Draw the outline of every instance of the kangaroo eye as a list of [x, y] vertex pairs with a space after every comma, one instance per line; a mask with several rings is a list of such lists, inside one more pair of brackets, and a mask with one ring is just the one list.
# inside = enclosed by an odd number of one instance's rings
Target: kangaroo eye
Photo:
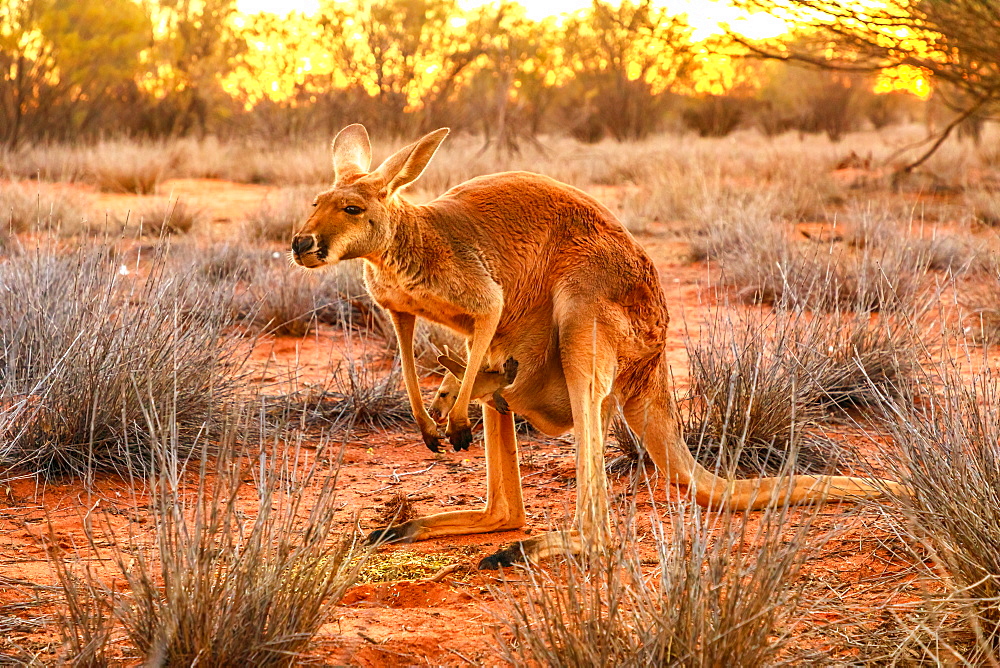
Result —
[[440, 393], [439, 394], [439, 398], [444, 399], [448, 397], [449, 393], [447, 392], [442, 392]]
[[344, 208], [345, 212], [351, 215], [358, 215], [363, 212], [363, 208], [353, 205], [349, 205]]

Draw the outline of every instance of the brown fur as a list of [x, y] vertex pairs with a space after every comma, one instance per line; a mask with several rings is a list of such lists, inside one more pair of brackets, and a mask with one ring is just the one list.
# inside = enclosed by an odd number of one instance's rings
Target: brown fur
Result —
[[[392, 156], [376, 170], [367, 174], [370, 147], [364, 127], [355, 124], [342, 131], [333, 144], [336, 179], [332, 189], [317, 196], [317, 210], [295, 238], [296, 261], [309, 268], [357, 256], [365, 261], [366, 284], [374, 299], [390, 311], [397, 329], [410, 401], [425, 439], [433, 448], [438, 434], [421, 401], [412, 352], [412, 331], [417, 316], [448, 326], [468, 338], [470, 369], [494, 368], [511, 356], [520, 363], [516, 379], [503, 393], [511, 409], [551, 436], [573, 430], [578, 450], [576, 529], [537, 536], [482, 561], [482, 567], [494, 567], [522, 557], [539, 558], [555, 552], [604, 545], [608, 539], [608, 486], [604, 466], [604, 441], [613, 407], [618, 405], [666, 480], [687, 489], [700, 505], [743, 509], [761, 507], [782, 492], [794, 503], [874, 497], [897, 483], [835, 476], [799, 476], [731, 481], [716, 476], [695, 461], [682, 438], [665, 352], [668, 311], [656, 270], [645, 252], [608, 209], [585, 192], [534, 173], [510, 172], [471, 179], [424, 206], [414, 206], [398, 196], [397, 189], [418, 177], [448, 131], [437, 130]], [[512, 416], [484, 408], [488, 498], [484, 510], [439, 513], [378, 532], [375, 538], [404, 541], [522, 527], [524, 515]], [[465, 373], [456, 402], [448, 415], [447, 436], [456, 447], [468, 447], [467, 409], [475, 379]], [[362, 217], [344, 211], [351, 203], [366, 210]]]

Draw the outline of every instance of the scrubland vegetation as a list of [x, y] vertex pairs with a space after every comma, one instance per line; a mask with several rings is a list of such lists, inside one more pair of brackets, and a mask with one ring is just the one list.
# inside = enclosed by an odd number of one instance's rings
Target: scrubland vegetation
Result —
[[[608, 461], [622, 504], [614, 513], [617, 540], [609, 551], [488, 578], [464, 575], [490, 594], [479, 603], [492, 620], [481, 644], [514, 665], [866, 663], [989, 662], [996, 660], [997, 488], [995, 344], [999, 339], [995, 161], [964, 142], [945, 147], [928, 165], [935, 178], [896, 183], [875, 169], [837, 169], [844, 157], [863, 148], [890, 153], [911, 129], [845, 135], [841, 142], [743, 132], [739, 141], [664, 135], [627, 145], [554, 139], [521, 154], [467, 159], [478, 139], [460, 136], [445, 146], [411, 197], [424, 200], [467, 177], [509, 168], [535, 168], [595, 193], [619, 214], [656, 261], [675, 315], [679, 403], [690, 449], [709, 467], [736, 476], [794, 471], [851, 473], [902, 479], [914, 495], [856, 509], [789, 509], [778, 496], [766, 511], [733, 515], [699, 509], [656, 492], [638, 437], [617, 425]], [[89, 187], [4, 181], [0, 197], [6, 220], [0, 267], [0, 428], [6, 484], [28, 479], [106, 501], [76, 504], [73, 535], [51, 517], [42, 537], [50, 570], [14, 582], [33, 595], [4, 609], [14, 638], [3, 651], [15, 662], [70, 661], [83, 666], [138, 660], [162, 665], [221, 664], [289, 664], [341, 638], [331, 621], [352, 613], [338, 602], [354, 583], [428, 576], [420, 561], [444, 549], [443, 540], [385, 566], [355, 539], [357, 527], [412, 515], [421, 495], [407, 491], [396, 459], [387, 485], [396, 493], [381, 509], [342, 487], [346, 470], [372, 481], [377, 468], [352, 463], [395, 434], [420, 458], [401, 382], [390, 323], [367, 296], [355, 265], [313, 275], [289, 268], [285, 253], [292, 228], [307, 213], [313, 187], [277, 176], [256, 199], [217, 224], [218, 212], [133, 193], [128, 201], [141, 216], [111, 212]], [[889, 600], [889, 611], [849, 615], [815, 573], [847, 549], [890, 564], [853, 590], [861, 607]], [[426, 327], [417, 340], [429, 392], [437, 377], [436, 352], [461, 343], [445, 331]], [[552, 476], [544, 462], [568, 455], [529, 429], [522, 435], [526, 473]], [[161, 179], [195, 178], [198, 155], [209, 145], [185, 139]], [[118, 151], [157, 151], [156, 146], [109, 142], [92, 145], [80, 173], [114, 162]], [[286, 155], [321, 185], [328, 157], [289, 147]], [[23, 160], [65, 162], [82, 148], [22, 151]], [[560, 504], [530, 494], [528, 503], [544, 505], [536, 527], [559, 522]], [[323, 342], [318, 351], [276, 354], [280, 341]], [[234, 160], [231, 173], [221, 163], [214, 175], [237, 179], [248, 164]], [[190, 226], [173, 223], [178, 212], [200, 212]], [[688, 286], [679, 298], [671, 288], [673, 276]], [[108, 505], [108, 485], [127, 491]], [[402, 465], [418, 474], [426, 467], [417, 460]], [[876, 539], [843, 538], [867, 530]]]
[[[697, 42], [691, 22], [650, 2], [595, 3], [562, 21], [531, 19], [515, 5], [495, 2], [463, 13], [451, 0], [321, 4], [317, 16], [239, 15], [233, 2], [15, 0], [0, 8], [0, 528], [0, 663], [16, 665], [289, 665], [298, 663], [584, 665], [996, 665], [1000, 660], [1000, 408], [996, 372], [1000, 327], [1000, 135], [988, 121], [998, 98], [995, 33], [982, 28], [983, 1], [905, 4], [925, 28], [921, 50], [898, 27], [910, 14], [857, 22], [841, 0], [738, 0], [742, 6], [822, 11], [808, 30], [763, 42], [720, 33]], [[566, 524], [574, 488], [572, 444], [518, 425], [529, 518], [525, 531], [400, 547], [361, 545], [359, 535], [440, 508], [478, 507], [484, 483], [481, 456], [428, 455], [411, 422], [390, 320], [366, 294], [359, 265], [308, 274], [287, 261], [291, 235], [331, 176], [329, 138], [344, 124], [360, 121], [373, 133], [377, 162], [426, 130], [448, 125], [453, 132], [407, 197], [421, 203], [472, 177], [515, 168], [539, 172], [586, 190], [614, 211], [656, 263], [672, 313], [669, 347], [686, 442], [704, 466], [733, 477], [815, 471], [901, 480], [912, 494], [851, 507], [790, 508], [778, 494], [763, 511], [734, 514], [698, 508], [660, 484], [644, 455], [642, 438], [616, 419], [608, 442], [615, 540], [608, 550], [484, 576], [469, 567], [498, 543]], [[453, 333], [421, 323], [415, 346], [427, 398], [441, 377], [436, 355], [462, 343]]]

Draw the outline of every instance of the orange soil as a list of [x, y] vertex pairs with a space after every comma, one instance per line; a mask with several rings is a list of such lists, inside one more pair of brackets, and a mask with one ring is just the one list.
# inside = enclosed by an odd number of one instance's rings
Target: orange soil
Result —
[[[496, 573], [474, 571], [477, 561], [505, 544], [544, 530], [570, 514], [574, 501], [574, 454], [571, 438], [547, 438], [535, 435], [522, 438], [523, 478], [529, 523], [521, 530], [381, 548], [418, 554], [450, 554], [464, 566], [439, 582], [409, 581], [357, 586], [349, 592], [319, 636], [311, 654], [319, 663], [367, 666], [501, 664], [491, 640], [495, 627], [488, 586], [500, 582]], [[78, 481], [43, 485], [32, 479], [19, 479], [0, 489], [0, 562], [0, 606], [54, 594], [27, 588], [12, 579], [51, 585], [56, 581], [47, 562], [46, 550], [86, 550], [81, 521], [88, 511], [95, 523], [108, 521], [115, 530], [149, 531], [151, 514], [142, 499], [136, 499], [126, 481], [102, 477], [88, 493]], [[338, 494], [345, 507], [341, 520], [348, 526], [350, 511], [360, 511], [363, 528], [375, 528], [375, 513], [398, 490], [424, 500], [415, 502], [417, 514], [481, 504], [485, 490], [481, 440], [469, 452], [434, 455], [423, 446], [415, 427], [353, 436], [347, 441]], [[831, 505], [821, 511], [814, 534], [837, 528], [838, 534], [809, 565], [804, 576], [812, 588], [831, 592], [840, 599], [840, 611], [827, 613], [826, 617], [877, 619], [887, 606], [912, 600], [913, 591], [895, 590], [909, 566], [888, 548], [892, 542], [877, 512]], [[641, 240], [657, 263], [663, 286], [672, 305], [673, 325], [669, 348], [674, 374], [681, 389], [688, 385], [683, 326], [695, 332], [718, 300], [709, 267], [683, 263], [684, 244], [662, 234], [658, 224]], [[260, 341], [252, 354], [253, 382], [266, 386], [284, 382], [294, 373], [298, 386], [322, 382], [341, 356], [342, 334], [326, 327], [301, 339], [271, 338]], [[160, 193], [179, 195], [210, 211], [216, 220], [231, 221], [257, 205], [269, 189], [211, 181], [175, 180], [162, 185]], [[15, 631], [6, 643], [52, 658], [58, 650], [55, 627]], [[101, 207], [131, 207], [139, 202], [137, 196], [88, 194]], [[51, 604], [10, 614], [26, 618], [55, 611]], [[641, 493], [638, 513], [651, 508], [656, 501]], [[616, 492], [623, 492], [625, 480], [616, 480]]]

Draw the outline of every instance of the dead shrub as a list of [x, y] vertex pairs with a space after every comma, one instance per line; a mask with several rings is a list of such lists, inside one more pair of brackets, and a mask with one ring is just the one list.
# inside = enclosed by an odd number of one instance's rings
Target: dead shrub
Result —
[[241, 362], [234, 343], [221, 335], [233, 323], [226, 297], [168, 274], [162, 254], [153, 258], [146, 279], [136, 279], [111, 247], [99, 246], [58, 252], [47, 247], [16, 256], [0, 266], [0, 400], [27, 405], [9, 430], [0, 457], [6, 467], [25, 467], [47, 476], [62, 474], [89, 475], [93, 470], [135, 471], [151, 464], [150, 437], [144, 413], [149, 403], [162, 410], [169, 405], [184, 436], [199, 432], [230, 399], [239, 382]]
[[640, 464], [649, 460], [641, 439], [629, 426], [620, 413], [612, 419], [610, 432], [612, 445], [619, 453], [610, 461], [606, 465], [606, 469], [609, 473], [618, 474], [634, 474], [640, 470]]
[[51, 551], [49, 563], [57, 576], [65, 604], [56, 612], [60, 623], [59, 631], [63, 644], [64, 658], [75, 668], [99, 668], [111, 665], [109, 651], [114, 628], [113, 597], [110, 591], [99, 582], [89, 564], [82, 563], [78, 560], [70, 560], [59, 557], [51, 558]]
[[953, 234], [935, 234], [929, 237], [913, 239], [908, 245], [919, 261], [923, 261], [929, 270], [956, 274], [968, 272], [976, 272], [984, 270], [988, 266], [987, 256], [981, 244], [977, 244], [968, 238]]

